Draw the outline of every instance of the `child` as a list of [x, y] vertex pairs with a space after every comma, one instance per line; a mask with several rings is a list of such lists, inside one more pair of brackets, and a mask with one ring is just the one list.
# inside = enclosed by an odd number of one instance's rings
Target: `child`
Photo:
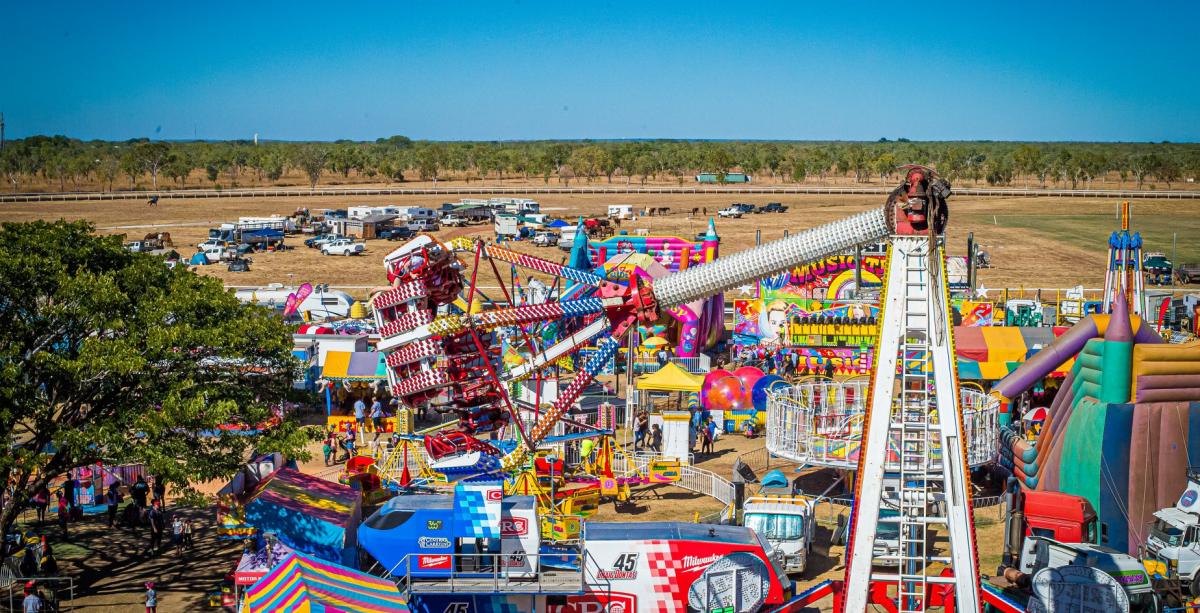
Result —
[[146, 613], [157, 613], [157, 594], [155, 588], [155, 584], [152, 582], [148, 582], [144, 584], [146, 588], [145, 598]]
[[70, 508], [62, 491], [55, 492], [57, 500], [57, 511], [59, 524], [62, 530], [64, 539], [69, 539], [68, 527], [68, 523]]
[[184, 533], [183, 531], [184, 544], [187, 549], [194, 549], [193, 532], [193, 522], [189, 519], [184, 522]]
[[178, 557], [182, 556], [184, 547], [184, 523], [181, 517], [177, 515], [172, 519], [172, 544]]
[[661, 446], [663, 433], [659, 424], [655, 424], [651, 426], [650, 444], [650, 448], [652, 451], [661, 453]]
[[325, 466], [330, 466], [333, 453], [333, 449], [331, 445], [331, 441], [328, 436], [323, 442], [322, 448]]
[[702, 453], [710, 454], [713, 453], [714, 432], [715, 428], [712, 422], [711, 418], [709, 418], [702, 427], [702, 435], [703, 439], [702, 446]]

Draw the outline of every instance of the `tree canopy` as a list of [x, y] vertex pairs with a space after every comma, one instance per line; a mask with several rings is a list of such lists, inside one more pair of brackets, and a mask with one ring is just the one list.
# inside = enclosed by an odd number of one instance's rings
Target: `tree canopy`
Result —
[[0, 429], [9, 434], [10, 452], [0, 456], [0, 477], [15, 486], [16, 495], [4, 498], [0, 527], [7, 530], [28, 498], [49, 480], [73, 468], [95, 463], [144, 463], [151, 472], [177, 484], [230, 477], [254, 449], [300, 456], [307, 439], [305, 431], [286, 415], [277, 425], [247, 434], [220, 428], [230, 423], [253, 427], [271, 421], [288, 395], [297, 364], [291, 353], [291, 337], [283, 322], [262, 308], [243, 305], [215, 280], [182, 269], [167, 269], [160, 258], [125, 251], [119, 237], [98, 237], [87, 222], [0, 223]]
[[61, 136], [36, 136], [9, 142], [0, 153], [0, 175], [13, 192], [39, 180], [59, 190], [89, 188], [112, 189], [115, 178], [124, 174], [130, 188], [239, 186], [239, 182], [287, 182], [316, 186], [319, 182], [400, 181], [416, 176], [424, 180], [503, 178], [605, 180], [685, 180], [701, 172], [744, 172], [782, 182], [824, 180], [834, 174], [861, 182], [888, 181], [896, 165], [912, 163], [929, 164], [954, 181], [1080, 187], [1102, 179], [1143, 187], [1148, 180], [1168, 185], [1200, 175], [1200, 145], [1193, 143], [1107, 143], [915, 142], [904, 139], [861, 142], [621, 140], [455, 142], [415, 141], [399, 135], [366, 142], [340, 140], [332, 143], [223, 141], [219, 142], [80, 141]]

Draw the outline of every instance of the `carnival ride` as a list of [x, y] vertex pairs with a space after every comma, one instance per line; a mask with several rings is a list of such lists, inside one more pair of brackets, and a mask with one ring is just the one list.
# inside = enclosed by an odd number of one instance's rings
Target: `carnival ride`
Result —
[[[389, 254], [384, 263], [393, 287], [373, 298], [392, 393], [408, 406], [438, 405], [459, 412], [462, 434], [440, 433], [426, 438], [426, 449], [441, 454], [437, 469], [444, 472], [447, 461], [464, 474], [513, 474], [526, 467], [561, 418], [622, 345], [621, 339], [638, 325], [651, 325], [670, 309], [720, 293], [812, 260], [886, 238], [890, 240], [880, 336], [864, 425], [854, 518], [844, 596], [839, 609], [864, 611], [872, 585], [896, 586], [893, 602], [903, 611], [925, 610], [932, 598], [951, 588], [959, 608], [977, 610], [980, 590], [966, 474], [966, 451], [949, 319], [942, 235], [948, 214], [949, 185], [927, 168], [907, 166], [905, 180], [882, 207], [654, 280], [630, 274], [627, 280], [617, 280], [492, 245], [459, 240], [447, 245], [423, 235]], [[476, 276], [484, 257], [493, 266], [499, 260], [587, 287], [571, 299], [463, 313], [437, 313], [467, 287], [466, 303], [473, 304]], [[527, 430], [508, 392], [508, 384], [530, 377], [590, 342], [598, 348], [544, 411], [535, 403], [536, 422]], [[884, 463], [892, 433], [899, 433], [901, 556], [886, 561], [873, 553], [873, 544], [883, 491]], [[531, 357], [507, 373], [497, 366], [496, 332], [501, 327], [517, 328]], [[493, 445], [465, 435], [509, 427], [516, 428], [516, 443], [502, 458]], [[519, 327], [551, 320], [563, 326], [557, 341], [540, 345]], [[949, 556], [937, 555], [931, 544], [936, 524], [948, 529]], [[468, 286], [455, 250], [474, 252], [473, 278]], [[873, 569], [882, 563], [897, 570], [886, 574]], [[934, 446], [941, 448], [941, 462], [932, 462]]]

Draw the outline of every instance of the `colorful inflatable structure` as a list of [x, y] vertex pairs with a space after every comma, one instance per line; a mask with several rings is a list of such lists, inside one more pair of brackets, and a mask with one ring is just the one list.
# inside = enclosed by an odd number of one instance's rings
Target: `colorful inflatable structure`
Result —
[[[720, 244], [712, 219], [702, 241], [694, 241], [672, 236], [633, 236], [622, 234], [598, 241], [589, 241], [583, 233], [577, 233], [571, 259], [572, 267], [580, 268], [580, 262], [586, 261], [590, 265], [584, 269], [601, 268], [612, 277], [615, 271], [626, 271], [623, 276], [628, 279], [628, 274], [637, 274], [648, 280], [659, 279], [671, 274], [687, 270], [692, 266], [705, 264], [717, 259]], [[676, 330], [672, 335], [676, 340], [672, 353], [681, 357], [693, 357], [716, 344], [724, 333], [724, 294], [717, 294], [665, 310], [664, 314], [674, 321]]]
[[1107, 545], [1133, 554], [1146, 537], [1155, 510], [1172, 505], [1187, 485], [1186, 474], [1190, 456], [1200, 457], [1200, 343], [1165, 345], [1141, 318], [1131, 314], [1123, 292], [1116, 295], [1112, 316], [1094, 315], [1081, 321], [993, 388], [1002, 401], [1012, 400], [1078, 353], [1049, 410], [1035, 443], [1012, 427], [1004, 434], [1002, 457], [1022, 488], [1063, 492], [1085, 497], [1097, 511]]

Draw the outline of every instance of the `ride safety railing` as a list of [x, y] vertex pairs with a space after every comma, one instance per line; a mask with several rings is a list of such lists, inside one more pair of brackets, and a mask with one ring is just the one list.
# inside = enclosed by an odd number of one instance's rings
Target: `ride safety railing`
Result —
[[591, 577], [598, 577], [598, 565], [585, 548], [577, 552], [548, 553], [513, 552], [491, 553], [435, 553], [407, 554], [385, 573], [396, 581], [398, 589], [407, 596], [416, 593], [437, 594], [460, 593], [581, 594]]
[[[735, 496], [735, 489], [732, 483], [712, 472], [692, 466], [689, 458], [689, 463], [680, 465], [680, 479], [672, 485], [713, 498], [722, 504], [724, 508], [719, 512], [721, 521], [708, 523], [722, 523], [732, 520], [735, 511], [733, 507]], [[647, 474], [651, 463], [657, 460], [675, 460], [676, 458], [654, 453], [635, 453], [627, 456], [636, 471], [642, 474]]]
[[[865, 378], [845, 381], [816, 380], [803, 382], [768, 394], [766, 435], [768, 452], [781, 458], [802, 464], [849, 469], [857, 467], [869, 382]], [[995, 461], [998, 449], [998, 404], [989, 401], [987, 394], [964, 386], [960, 390], [968, 463], [972, 467]], [[899, 431], [890, 434], [892, 439], [885, 465], [890, 470], [899, 470]], [[936, 443], [930, 446], [933, 466], [940, 465], [941, 449]], [[901, 415], [894, 410], [892, 418], [898, 423]]]

